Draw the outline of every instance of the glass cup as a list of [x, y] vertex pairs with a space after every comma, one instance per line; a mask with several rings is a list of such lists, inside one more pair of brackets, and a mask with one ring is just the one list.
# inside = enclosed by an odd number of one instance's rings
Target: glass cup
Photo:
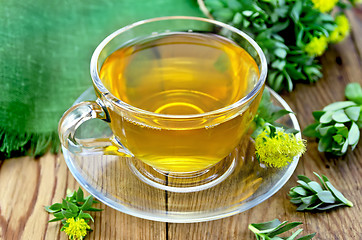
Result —
[[[117, 30], [102, 41], [93, 54], [90, 67], [95, 92], [98, 98], [96, 101], [82, 102], [69, 109], [63, 116], [59, 124], [59, 134], [63, 147], [73, 153], [82, 155], [109, 154], [127, 158], [131, 169], [141, 180], [153, 186], [175, 192], [188, 192], [206, 189], [222, 181], [232, 172], [239, 155], [233, 154], [241, 143], [249, 140], [251, 123], [255, 115], [264, 87], [267, 70], [265, 57], [259, 46], [249, 36], [237, 29], [226, 24], [213, 20], [194, 17], [177, 16], [155, 18], [138, 22]], [[80, 139], [76, 134], [78, 128], [86, 121], [92, 119], [100, 119], [108, 122], [112, 133], [111, 137]]]

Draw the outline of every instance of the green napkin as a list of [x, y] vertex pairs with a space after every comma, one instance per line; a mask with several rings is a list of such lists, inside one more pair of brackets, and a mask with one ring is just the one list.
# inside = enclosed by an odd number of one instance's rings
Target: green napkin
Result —
[[138, 20], [159, 16], [178, 15], [201, 16], [196, 0], [81, 0], [73, 1], [63, 0], [9, 0], [1, 2], [0, 13], [0, 87], [1, 91], [0, 98], [0, 159], [8, 158], [26, 154], [41, 155], [50, 148], [55, 152], [60, 147], [57, 132], [57, 126], [59, 119], [81, 93], [91, 85], [91, 79], [89, 73], [89, 64], [92, 53], [98, 44], [110, 33], [122, 27]]

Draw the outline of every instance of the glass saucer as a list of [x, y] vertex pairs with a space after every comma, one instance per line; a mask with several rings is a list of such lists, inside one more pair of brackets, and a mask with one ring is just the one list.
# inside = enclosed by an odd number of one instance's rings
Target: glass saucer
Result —
[[[236, 151], [237, 160], [231, 173], [219, 183], [201, 191], [185, 192], [176, 192], [151, 186], [137, 176], [134, 172], [131, 158], [109, 155], [101, 155], [81, 156], [70, 152], [63, 147], [64, 157], [70, 171], [82, 187], [103, 203], [117, 210], [127, 214], [146, 219], [165, 222], [184, 223], [207, 221], [223, 218], [248, 210], [266, 200], [279, 190], [288, 180], [296, 168], [299, 158], [295, 158], [288, 166], [282, 169], [269, 168], [258, 162], [255, 157], [253, 140], [249, 139], [240, 145]], [[96, 119], [85, 122], [76, 132], [76, 137], [81, 139], [107, 137], [112, 134], [107, 124], [101, 120]], [[288, 114], [279, 122], [290, 127], [300, 130], [296, 117], [292, 114]], [[269, 88], [273, 102], [287, 110], [292, 111], [286, 102], [277, 94]], [[93, 88], [90, 88], [79, 97], [75, 103], [90, 100], [97, 100]]]

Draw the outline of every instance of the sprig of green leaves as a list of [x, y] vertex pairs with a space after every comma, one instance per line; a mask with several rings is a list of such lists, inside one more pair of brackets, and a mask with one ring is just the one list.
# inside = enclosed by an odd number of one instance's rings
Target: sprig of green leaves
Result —
[[314, 173], [319, 179], [321, 184], [319, 184], [315, 181], [310, 180], [309, 178], [303, 175], [298, 175], [298, 181], [299, 185], [290, 189], [289, 196], [291, 197], [290, 201], [294, 204], [299, 205], [296, 211], [317, 210], [322, 211], [334, 208], [341, 206], [348, 206], [352, 207], [353, 203], [346, 199], [341, 192], [340, 192], [332, 185], [327, 177], [323, 175], [321, 176], [314, 172]]
[[[313, 2], [309, 0], [290, 0], [286, 1], [274, 0], [204, 0], [205, 5], [212, 16], [215, 19], [229, 24], [245, 32], [253, 38], [263, 50], [269, 64], [268, 68], [269, 72], [267, 79], [269, 86], [277, 92], [284, 89], [292, 92], [294, 81], [303, 81], [314, 82], [322, 77], [321, 66], [319, 62], [315, 59], [316, 55], [309, 55], [305, 50], [306, 46], [310, 43], [313, 38], [326, 37], [327, 39], [337, 26], [333, 17], [330, 13], [323, 13], [315, 8]], [[344, 8], [348, 7], [350, 4], [343, 3]], [[321, 49], [322, 52], [326, 49]]]
[[299, 238], [295, 238], [303, 231], [303, 229], [299, 229], [292, 234], [291, 236], [287, 237], [281, 237], [277, 236], [294, 228], [302, 224], [302, 222], [294, 222], [288, 223], [287, 221], [281, 222], [277, 219], [268, 222], [258, 223], [253, 223], [248, 226], [249, 230], [251, 230], [255, 235], [257, 240], [284, 240], [282, 239], [289, 240], [309, 240], [313, 238], [316, 234], [317, 233], [310, 234]]
[[90, 220], [94, 221], [93, 217], [88, 213], [84, 211], [102, 211], [102, 209], [92, 207], [93, 204], [98, 203], [95, 199], [94, 201], [92, 194], [84, 198], [84, 193], [80, 187], [77, 191], [72, 192], [68, 190], [68, 193], [65, 199], [63, 199], [61, 203], [55, 203], [49, 206], [44, 207], [47, 212], [53, 214], [54, 218], [49, 221], [50, 222], [62, 221], [63, 226], [61, 230], [62, 232], [67, 224], [67, 219], [71, 218], [78, 219], [84, 219], [86, 223]]
[[271, 167], [282, 168], [286, 166], [293, 161], [295, 157], [305, 153], [305, 141], [298, 138], [295, 134], [299, 132], [299, 131], [293, 128], [289, 128], [275, 121], [292, 112], [273, 104], [269, 90], [266, 88], [263, 93], [256, 115], [254, 118], [254, 130], [251, 136], [255, 141], [255, 152], [257, 160], [264, 163], [266, 165]]
[[282, 128], [284, 129], [286, 133], [291, 133], [296, 134], [294, 133], [300, 132], [299, 131], [293, 128], [289, 128], [281, 124], [276, 122], [276, 120], [277, 120], [288, 114], [293, 112], [291, 112], [279, 106], [273, 104], [273, 102], [271, 99], [270, 91], [266, 88], [265, 88], [258, 108], [256, 116], [254, 118], [254, 131], [252, 134], [252, 138], [256, 138], [261, 132], [263, 132], [266, 126], [273, 126], [276, 128]]
[[349, 145], [353, 151], [358, 143], [360, 136], [360, 128], [362, 128], [362, 89], [360, 83], [349, 83], [345, 90], [345, 96], [350, 101], [341, 101], [330, 104], [321, 111], [315, 111], [312, 113], [316, 122], [308, 126], [303, 131], [304, 136], [319, 138], [318, 150], [321, 152], [329, 152], [335, 155], [340, 156], [346, 154]]

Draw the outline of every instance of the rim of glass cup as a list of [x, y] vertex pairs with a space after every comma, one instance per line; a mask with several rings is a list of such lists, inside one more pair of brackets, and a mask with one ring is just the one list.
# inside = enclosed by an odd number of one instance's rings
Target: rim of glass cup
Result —
[[[107, 36], [96, 48], [91, 58], [90, 67], [90, 73], [95, 86], [104, 98], [112, 102], [122, 109], [129, 111], [140, 113], [150, 116], [168, 119], [183, 119], [202, 118], [208, 116], [224, 113], [242, 106], [254, 97], [264, 85], [267, 74], [267, 64], [265, 56], [258, 44], [250, 37], [245, 33], [238, 29], [227, 24], [214, 20], [205, 18], [188, 16], [167, 16], [165, 17], [158, 17], [139, 21], [119, 29]], [[234, 103], [219, 109], [199, 114], [181, 115], [176, 115], [156, 113], [135, 107], [115, 97], [109, 90], [105, 88], [99, 76], [98, 69], [98, 59], [104, 47], [116, 37], [121, 34], [135, 27], [152, 22], [165, 21], [168, 20], [188, 20], [205, 22], [225, 28], [237, 34], [246, 40], [254, 49], [260, 59], [260, 75], [258, 80], [253, 89], [245, 96]]]

